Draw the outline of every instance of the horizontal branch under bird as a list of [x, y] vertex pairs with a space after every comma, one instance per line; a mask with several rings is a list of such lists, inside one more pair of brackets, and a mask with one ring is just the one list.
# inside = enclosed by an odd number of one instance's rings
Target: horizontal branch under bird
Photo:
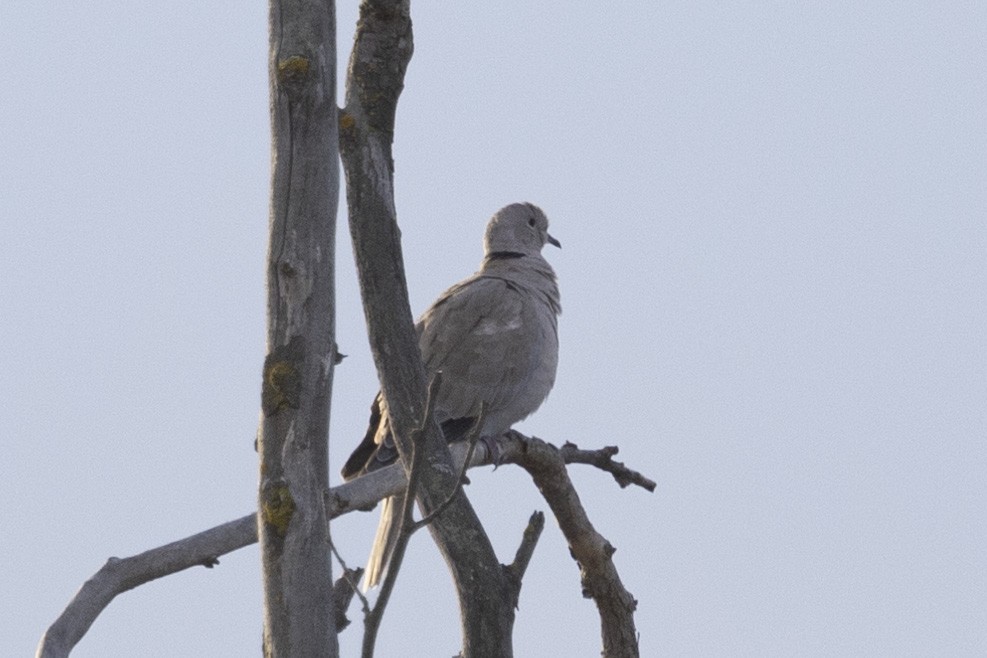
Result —
[[[156, 579], [196, 566], [212, 567], [219, 562], [219, 557], [257, 542], [257, 513], [251, 513], [240, 518], [165, 545], [125, 558], [112, 558], [82, 586], [59, 617], [47, 630], [40, 642], [37, 653], [38, 658], [54, 658], [68, 655], [99, 615], [117, 595]], [[653, 492], [656, 486], [654, 481], [612, 459], [617, 452], [616, 446], [587, 451], [567, 442], [561, 449], [541, 440], [512, 431], [498, 439], [498, 464], [520, 464], [529, 451], [542, 449], [555, 450], [564, 464], [587, 464], [610, 473], [621, 487], [635, 485]], [[404, 468], [398, 462], [326, 491], [326, 512], [330, 519], [355, 511], [372, 509], [381, 499], [401, 492], [407, 484]], [[483, 441], [475, 445], [469, 468], [494, 463], [488, 447]], [[455, 465], [463, 465], [470, 446], [454, 443], [450, 448]]]

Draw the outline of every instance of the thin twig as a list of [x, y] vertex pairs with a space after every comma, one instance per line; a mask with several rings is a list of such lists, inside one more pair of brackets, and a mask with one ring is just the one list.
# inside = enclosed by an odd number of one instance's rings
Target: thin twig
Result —
[[439, 370], [431, 378], [428, 387], [424, 414], [412, 436], [412, 450], [410, 467], [407, 469], [408, 485], [404, 495], [400, 517], [401, 526], [390, 555], [385, 557], [387, 561], [385, 576], [377, 599], [373, 607], [365, 616], [365, 626], [362, 649], [362, 658], [373, 658], [375, 643], [381, 622], [395, 584], [410, 536], [414, 532], [413, 509], [415, 494], [421, 474], [421, 464], [426, 451], [421, 449], [429, 427], [433, 420], [435, 405], [443, 374]]
[[360, 599], [362, 611], [364, 615], [368, 614], [370, 610], [369, 601], [359, 589], [359, 580], [363, 573], [363, 568], [349, 569], [332, 540], [330, 534], [329, 543], [331, 552], [336, 559], [343, 571], [343, 577], [348, 579], [351, 586], [356, 596]]
[[571, 442], [566, 442], [560, 450], [564, 461], [568, 464], [573, 463], [588, 464], [610, 473], [622, 489], [630, 485], [637, 485], [651, 492], [655, 491], [656, 483], [638, 472], [628, 468], [623, 463], [614, 461], [611, 458], [619, 452], [618, 446], [609, 446], [595, 450], [583, 450]]
[[486, 415], [486, 402], [482, 402], [480, 408], [479, 415], [467, 434], [465, 440], [468, 447], [465, 459], [462, 465], [456, 485], [444, 501], [428, 514], [418, 521], [414, 523], [411, 532], [426, 526], [449, 506], [462, 487], [468, 479], [466, 474], [473, 456]]

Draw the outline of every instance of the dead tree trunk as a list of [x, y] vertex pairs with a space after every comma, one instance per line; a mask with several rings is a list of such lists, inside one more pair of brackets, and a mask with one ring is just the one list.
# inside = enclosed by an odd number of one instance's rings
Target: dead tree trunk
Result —
[[323, 494], [328, 485], [328, 428], [332, 375], [337, 356], [334, 339], [334, 291], [335, 225], [339, 183], [335, 80], [335, 14], [332, 0], [270, 0], [270, 74], [273, 161], [269, 251], [267, 269], [268, 305], [268, 351], [263, 371], [258, 530], [261, 545], [264, 589], [264, 656], [337, 656], [328, 526]]

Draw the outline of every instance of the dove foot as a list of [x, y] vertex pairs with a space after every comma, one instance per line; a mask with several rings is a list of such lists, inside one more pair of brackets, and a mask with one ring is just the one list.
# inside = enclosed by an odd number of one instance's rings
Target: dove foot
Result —
[[495, 470], [503, 463], [503, 452], [499, 446], [499, 436], [482, 436], [479, 440], [486, 447], [488, 456], [490, 457], [491, 462], [494, 466]]

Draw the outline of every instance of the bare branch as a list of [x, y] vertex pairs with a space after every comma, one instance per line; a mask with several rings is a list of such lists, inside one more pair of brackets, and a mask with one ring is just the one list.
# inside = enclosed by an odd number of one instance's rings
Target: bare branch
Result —
[[513, 589], [513, 605], [517, 608], [521, 585], [523, 578], [535, 548], [544, 528], [545, 518], [542, 512], [536, 511], [531, 516], [523, 534], [521, 543], [517, 549], [514, 561], [503, 568], [511, 581]]
[[516, 462], [530, 474], [553, 512], [566, 538], [572, 555], [579, 565], [584, 596], [593, 599], [600, 615], [604, 657], [609, 658], [632, 658], [639, 655], [637, 636], [633, 616], [637, 603], [631, 594], [624, 588], [611, 558], [616, 549], [593, 527], [568, 476], [562, 455], [556, 447], [533, 437], [525, 441], [526, 449], [515, 457]]
[[40, 658], [58, 658], [66, 656], [85, 634], [102, 611], [117, 595], [156, 579], [200, 564], [209, 568], [219, 563], [218, 557], [257, 542], [256, 514], [251, 514], [192, 536], [127, 558], [111, 558], [80, 589], [60, 616], [48, 629], [41, 640], [36, 655]]
[[[257, 542], [256, 513], [251, 514], [172, 543], [126, 558], [113, 558], [84, 585], [41, 639], [37, 654], [46, 658], [65, 656], [85, 634], [93, 622], [116, 595], [156, 579], [195, 566], [213, 566], [225, 554]], [[325, 493], [326, 516], [332, 519], [354, 511], [369, 511], [383, 498], [401, 493], [408, 485], [403, 465], [395, 464], [334, 487]], [[540, 440], [512, 432], [499, 440], [500, 456], [502, 463], [518, 464], [529, 450], [529, 445], [548, 445]], [[472, 457], [466, 462], [469, 446], [459, 442], [449, 447], [454, 462], [459, 469], [467, 462], [470, 468], [490, 464], [491, 458], [484, 442], [478, 442]], [[563, 448], [556, 451], [560, 459], [596, 465], [599, 460], [582, 458], [586, 454], [613, 452], [608, 448], [597, 451], [574, 451]], [[609, 467], [599, 466], [603, 470], [609, 471]]]
[[620, 451], [617, 446], [609, 446], [594, 450], [583, 450], [571, 442], [566, 442], [560, 450], [562, 457], [566, 464], [588, 464], [612, 474], [617, 483], [623, 488], [633, 484], [652, 492], [656, 489], [656, 483], [641, 474], [626, 467], [623, 463], [614, 461], [610, 459]]

